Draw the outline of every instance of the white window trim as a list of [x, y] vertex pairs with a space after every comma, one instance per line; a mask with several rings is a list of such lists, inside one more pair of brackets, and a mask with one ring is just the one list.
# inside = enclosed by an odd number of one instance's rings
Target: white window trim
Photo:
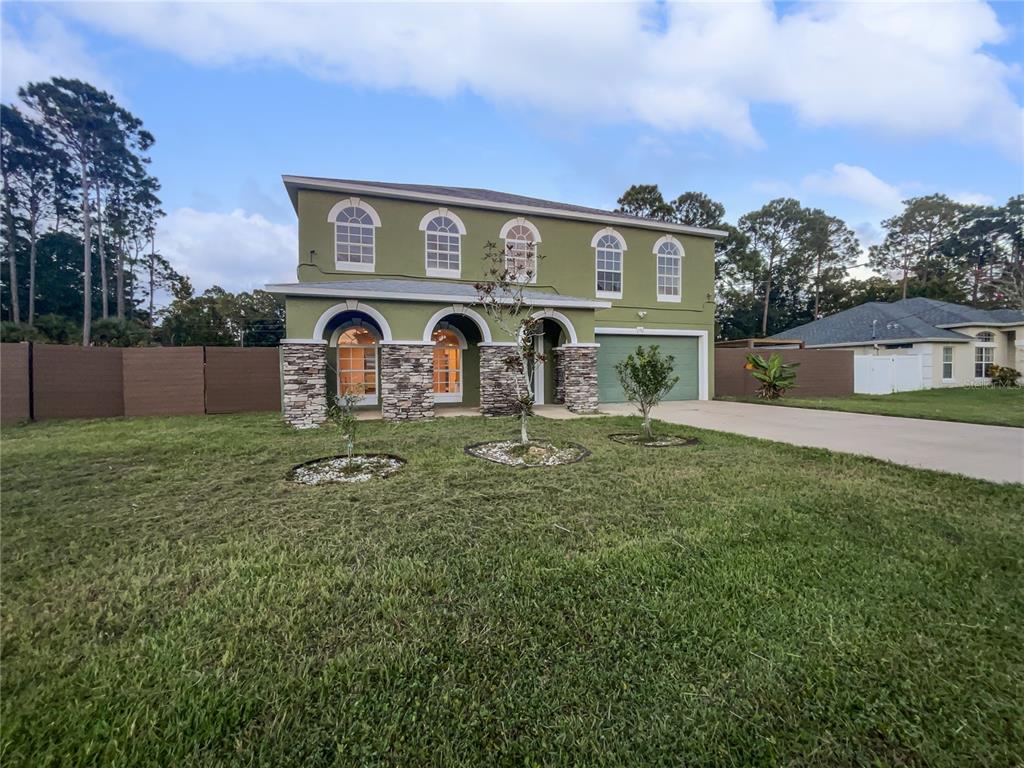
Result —
[[[683, 282], [682, 274], [683, 268], [683, 261], [685, 257], [685, 250], [677, 238], [670, 235], [665, 235], [657, 240], [654, 245], [652, 251], [655, 257], [656, 299], [660, 302], [681, 303]], [[676, 295], [662, 294], [660, 291], [658, 265], [657, 261], [661, 256], [659, 252], [660, 247], [666, 243], [672, 243], [679, 251], [679, 255], [677, 258], [679, 265], [679, 293]]]
[[[434, 331], [441, 329], [452, 332], [459, 339], [459, 356], [458, 383], [459, 389], [457, 393], [432, 393], [434, 401], [440, 403], [459, 403], [463, 402], [464, 384], [464, 352], [468, 347], [468, 343], [463, 333], [456, 327], [448, 323], [437, 323], [431, 332], [431, 337]], [[433, 389], [433, 352], [432, 354], [431, 389]]]
[[[376, 345], [341, 345], [347, 348], [374, 349], [374, 376], [377, 392], [371, 395], [365, 395], [361, 397], [357, 405], [362, 406], [376, 406], [379, 402], [380, 380], [379, 347], [382, 342], [381, 335], [376, 328], [360, 319], [354, 319], [344, 323], [336, 328], [332, 334], [329, 348], [334, 350], [335, 365], [338, 365], [338, 340], [343, 332], [349, 329], [357, 327], [365, 328], [373, 333], [377, 340]], [[335, 386], [337, 398], [342, 396], [340, 370], [337, 370], [335, 378]]]
[[595, 336], [602, 335], [660, 336], [675, 336], [698, 337], [698, 400], [709, 400], [709, 354], [708, 331], [704, 330], [670, 329], [648, 329], [641, 326], [635, 327], [595, 327]]
[[[528, 228], [531, 232], [533, 236], [532, 242], [534, 246], [534, 266], [532, 278], [528, 281], [521, 281], [530, 284], [536, 284], [539, 272], [539, 260], [537, 256], [538, 252], [536, 246], [542, 242], [538, 228], [531, 222], [527, 219], [523, 217], [508, 220], [502, 227], [499, 233], [500, 240], [507, 241], [508, 234], [513, 227], [522, 226]], [[507, 254], [507, 243], [505, 245], [504, 253]]]
[[[424, 261], [425, 273], [427, 277], [457, 278], [461, 277], [462, 254], [461, 239], [467, 232], [465, 225], [459, 216], [447, 208], [437, 208], [425, 214], [420, 221], [419, 228], [424, 234]], [[432, 219], [439, 216], [448, 218], [454, 222], [460, 238], [459, 245], [459, 270], [434, 268], [428, 266], [427, 243], [427, 227]]]
[[950, 359], [948, 363], [951, 374], [955, 373], [954, 362], [954, 347], [948, 345], [941, 347], [940, 370], [942, 376], [941, 381], [944, 383], [951, 383], [955, 382], [954, 376], [946, 377], [945, 374], [947, 362], [946, 363], [945, 356], [946, 350], [949, 350], [950, 354]]
[[971, 345], [975, 350], [972, 362], [973, 369], [972, 370], [973, 377], [975, 382], [988, 382], [992, 378], [985, 376], [977, 377], [977, 365], [979, 364], [977, 350], [982, 349], [989, 349], [993, 350], [992, 355], [992, 360], [982, 365], [995, 365], [995, 356], [994, 351], [997, 345], [995, 342], [976, 342]]
[[[594, 251], [595, 279], [595, 294], [597, 298], [618, 299], [622, 298], [624, 289], [625, 255], [628, 248], [625, 238], [616, 230], [610, 227], [605, 227], [597, 232], [593, 237], [591, 242], [591, 246]], [[612, 235], [617, 238], [621, 246], [620, 267], [619, 273], [620, 277], [620, 290], [616, 292], [614, 291], [603, 291], [597, 289], [597, 256], [596, 251], [599, 240], [606, 235]]]
[[374, 272], [376, 260], [376, 231], [374, 231], [374, 240], [371, 253], [372, 259], [370, 263], [342, 261], [338, 259], [337, 226], [336, 218], [341, 211], [348, 207], [358, 208], [366, 212], [370, 217], [375, 229], [381, 227], [381, 220], [375, 209], [364, 201], [356, 197], [351, 197], [334, 204], [329, 213], [327, 219], [334, 227], [334, 258], [336, 270], [352, 272]]

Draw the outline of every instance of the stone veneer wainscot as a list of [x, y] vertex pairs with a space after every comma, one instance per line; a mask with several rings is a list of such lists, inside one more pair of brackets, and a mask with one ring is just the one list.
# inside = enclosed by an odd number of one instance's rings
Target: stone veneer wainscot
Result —
[[326, 344], [310, 344], [282, 343], [280, 347], [282, 387], [282, 415], [287, 424], [300, 429], [317, 427], [325, 422], [327, 415], [326, 371]]
[[381, 409], [383, 418], [393, 421], [434, 418], [433, 377], [433, 344], [407, 344], [383, 343], [380, 349], [380, 377]]

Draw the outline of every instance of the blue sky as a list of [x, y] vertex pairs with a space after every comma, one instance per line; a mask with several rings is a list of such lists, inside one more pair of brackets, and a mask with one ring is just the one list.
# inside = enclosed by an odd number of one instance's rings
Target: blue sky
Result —
[[870, 243], [901, 198], [939, 191], [970, 202], [1000, 202], [1024, 189], [1024, 82], [1021, 67], [1024, 3], [633, 5], [353, 5], [4, 3], [3, 11], [3, 95], [6, 102], [24, 81], [58, 75], [82, 77], [110, 90], [156, 134], [152, 170], [161, 180], [166, 217], [157, 245], [202, 288], [216, 282], [229, 289], [247, 289], [294, 276], [294, 217], [279, 178], [284, 173], [485, 187], [608, 208], [630, 183], [658, 183], [667, 196], [698, 189], [725, 203], [730, 220], [778, 195], [789, 195], [845, 218]]

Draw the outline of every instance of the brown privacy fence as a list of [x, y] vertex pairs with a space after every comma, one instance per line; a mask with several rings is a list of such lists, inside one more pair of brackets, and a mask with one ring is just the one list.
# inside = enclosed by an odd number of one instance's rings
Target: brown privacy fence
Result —
[[46, 419], [274, 411], [280, 410], [279, 355], [277, 347], [232, 348], [218, 347], [87, 348], [61, 345], [0, 343], [0, 417], [4, 423]]
[[[854, 353], [848, 350], [784, 349], [771, 349], [761, 348], [753, 351], [766, 358], [778, 353], [787, 362], [799, 363], [795, 389], [791, 392], [795, 396], [836, 396], [852, 394], [854, 390]], [[757, 383], [749, 371], [744, 369], [745, 358], [750, 349], [717, 347], [715, 351], [715, 396], [747, 397], [756, 395]]]

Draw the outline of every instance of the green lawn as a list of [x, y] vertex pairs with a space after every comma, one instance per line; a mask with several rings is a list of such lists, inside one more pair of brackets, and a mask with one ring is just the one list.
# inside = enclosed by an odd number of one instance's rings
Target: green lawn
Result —
[[359, 487], [294, 487], [281, 479], [292, 464], [339, 451], [335, 431], [291, 432], [267, 414], [38, 424], [3, 431], [1, 763], [6, 766], [650, 765], [1017, 765], [1024, 759], [1024, 490], [830, 453], [675, 427], [662, 430], [702, 437], [696, 448], [646, 450], [611, 442], [605, 435], [637, 424], [630, 418], [535, 422], [539, 435], [578, 441], [594, 451], [583, 463], [552, 469], [511, 470], [463, 455], [464, 444], [515, 433], [512, 419], [459, 418], [411, 425], [362, 424], [361, 449], [399, 452], [410, 464], [395, 478]]
[[924, 390], [883, 395], [851, 395], [843, 397], [814, 398], [801, 396], [798, 389], [778, 401], [767, 401], [756, 398], [720, 398], [727, 400], [806, 408], [831, 410], [983, 424], [1024, 427], [1024, 388], [967, 387]]

